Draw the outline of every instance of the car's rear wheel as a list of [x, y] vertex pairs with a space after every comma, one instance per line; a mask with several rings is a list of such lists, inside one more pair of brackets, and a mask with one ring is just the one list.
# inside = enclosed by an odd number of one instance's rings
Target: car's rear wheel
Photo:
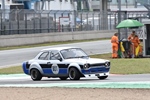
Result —
[[79, 71], [75, 68], [70, 68], [69, 73], [69, 78], [72, 80], [79, 80], [80, 79], [80, 75]]
[[42, 76], [40, 72], [38, 72], [40, 71], [36, 69], [32, 69], [30, 73], [31, 77], [33, 81], [38, 81], [42, 79]]
[[58, 77], [62, 80], [67, 80], [68, 77]]
[[109, 76], [99, 76], [98, 78], [101, 80], [103, 80], [107, 78]]

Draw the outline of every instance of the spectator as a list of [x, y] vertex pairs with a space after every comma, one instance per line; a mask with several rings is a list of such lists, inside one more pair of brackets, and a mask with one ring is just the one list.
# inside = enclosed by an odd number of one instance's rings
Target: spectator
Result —
[[119, 45], [118, 37], [118, 33], [116, 33], [112, 36], [111, 40], [112, 46], [112, 58], [118, 58], [118, 43]]
[[131, 53], [132, 57], [135, 57], [136, 55], [136, 48], [139, 46], [140, 42], [139, 38], [138, 37], [135, 32], [136, 31], [132, 31], [131, 35], [129, 35], [128, 39], [131, 43], [130, 50], [130, 55]]

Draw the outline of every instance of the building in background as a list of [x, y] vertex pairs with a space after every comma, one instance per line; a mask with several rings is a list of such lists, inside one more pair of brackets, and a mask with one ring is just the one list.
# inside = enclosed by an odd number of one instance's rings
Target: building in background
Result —
[[[145, 4], [150, 4], [150, 0], [121, 0], [121, 8], [124, 10], [129, 10], [135, 8], [133, 9], [137, 8], [144, 9], [145, 11], [146, 8], [142, 5]], [[108, 0], [108, 10], [118, 10], [118, 0]], [[100, 2], [100, 0], [92, 0], [92, 5], [91, 3], [93, 11], [99, 11], [100, 7], [99, 8]]]
[[[28, 9], [41, 10], [77, 10], [82, 11], [80, 10], [85, 11], [85, 10], [88, 11], [99, 11], [100, 7], [100, 0], [4, 0], [5, 2], [5, 6], [6, 4], [5, 8], [8, 9], [7, 5], [8, 6], [22, 4], [24, 7], [24, 9]], [[150, 4], [150, 0], [121, 0], [121, 5], [122, 9], [135, 8], [144, 8], [143, 4]], [[118, 9], [118, 0], [108, 0], [108, 10]], [[0, 6], [2, 9], [2, 0], [0, 2]]]

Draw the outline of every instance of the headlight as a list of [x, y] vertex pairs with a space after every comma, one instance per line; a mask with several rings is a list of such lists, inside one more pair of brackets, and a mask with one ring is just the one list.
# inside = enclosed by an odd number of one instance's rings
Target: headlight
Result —
[[105, 62], [105, 66], [108, 67], [110, 66], [110, 62]]
[[83, 67], [85, 69], [87, 69], [91, 66], [88, 64], [84, 64]]

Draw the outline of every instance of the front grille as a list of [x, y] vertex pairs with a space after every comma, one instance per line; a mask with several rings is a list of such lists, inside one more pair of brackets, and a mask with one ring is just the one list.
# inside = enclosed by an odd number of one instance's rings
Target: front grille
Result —
[[99, 63], [95, 64], [90, 64], [90, 67], [98, 67], [105, 66], [105, 63]]
[[109, 70], [109, 68], [108, 68], [102, 67], [104, 68], [92, 68], [91, 67], [90, 72], [105, 72]]

